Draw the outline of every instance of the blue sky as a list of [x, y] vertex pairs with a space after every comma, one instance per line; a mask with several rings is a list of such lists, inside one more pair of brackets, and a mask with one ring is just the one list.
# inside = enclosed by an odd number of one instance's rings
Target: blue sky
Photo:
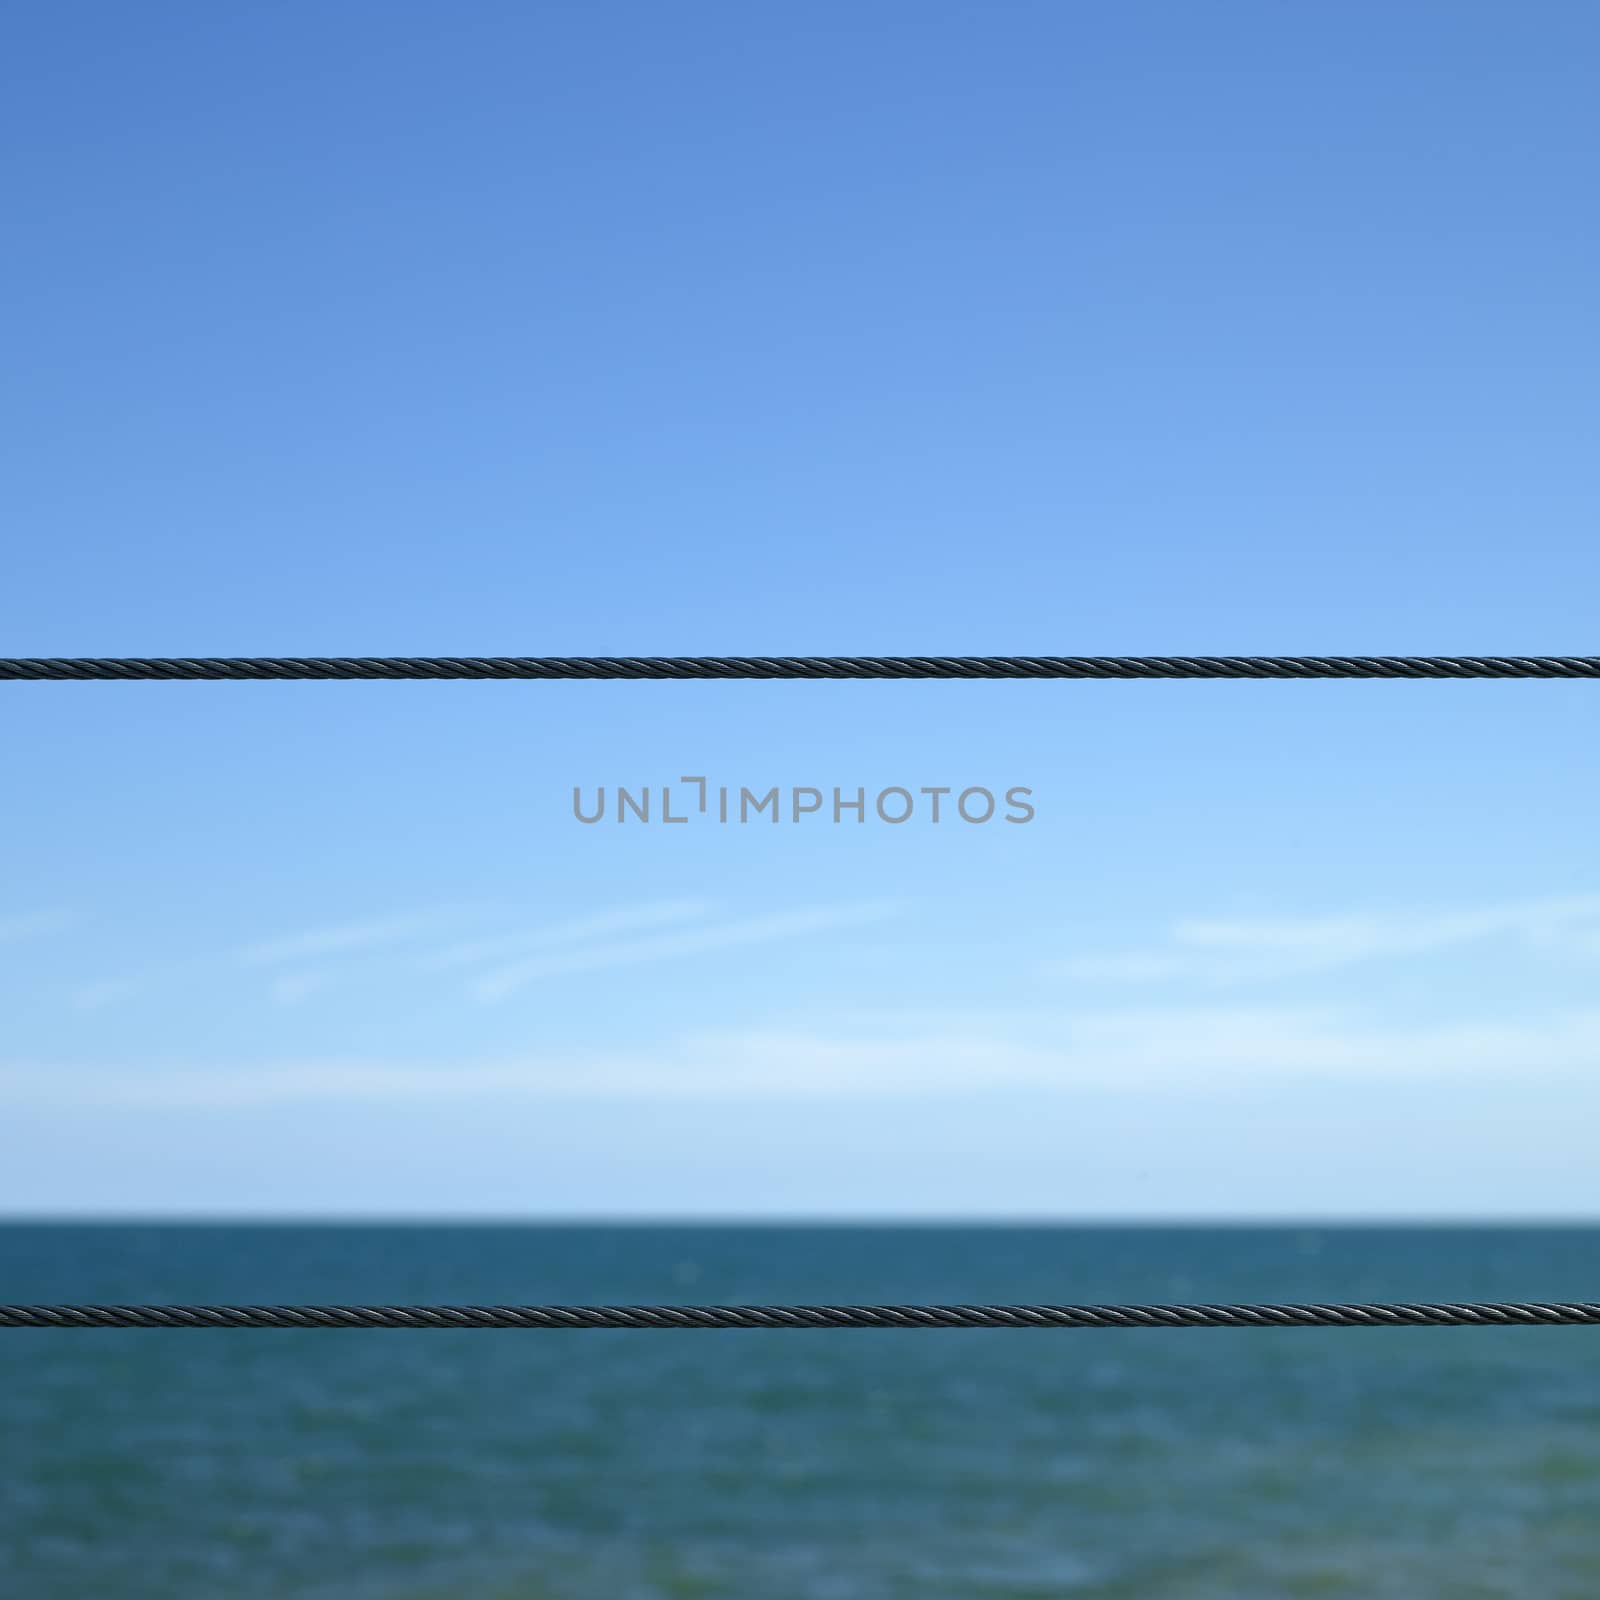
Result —
[[[10, 654], [863, 652], [1592, 652], [1599, 568], [1592, 83], [1600, 20], [1589, 6], [446, 6], [57, 6], [6, 20], [0, 130], [9, 157], [0, 638]], [[12, 685], [0, 692], [0, 1206], [11, 1211], [1181, 1215], [1594, 1214], [1600, 1035], [1595, 690], [1582, 684]], [[666, 784], [692, 773], [738, 786], [1029, 785], [1031, 825], [580, 827], [571, 786]]]

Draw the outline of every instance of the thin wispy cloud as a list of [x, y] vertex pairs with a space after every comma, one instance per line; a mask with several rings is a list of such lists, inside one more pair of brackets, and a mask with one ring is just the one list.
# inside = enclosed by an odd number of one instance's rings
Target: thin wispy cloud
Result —
[[419, 958], [417, 965], [425, 970], [445, 970], [501, 962], [554, 946], [577, 944], [589, 940], [701, 919], [712, 910], [708, 902], [698, 899], [680, 899], [619, 908], [578, 917], [544, 927], [457, 943]]
[[321, 926], [247, 945], [237, 952], [238, 959], [247, 964], [260, 965], [294, 962], [322, 956], [356, 954], [438, 933], [441, 921], [455, 914], [431, 912]]
[[550, 977], [694, 956], [712, 951], [766, 943], [873, 922], [892, 915], [894, 908], [884, 902], [815, 908], [727, 922], [655, 938], [583, 947], [539, 956], [497, 968], [477, 979], [471, 987], [477, 998], [486, 1002], [500, 1001], [524, 987]]
[[901, 1097], [1011, 1089], [1212, 1091], [1318, 1080], [1329, 1082], [1506, 1080], [1563, 1073], [1586, 1085], [1600, 1056], [1600, 1010], [1576, 1011], [1520, 1021], [1397, 1027], [1334, 1012], [1216, 1008], [1166, 1012], [1115, 1012], [1062, 1020], [1032, 1035], [908, 1027], [870, 1037], [819, 1031], [769, 1030], [708, 1032], [628, 1051], [562, 1053], [469, 1063], [338, 1058], [143, 1072], [14, 1064], [0, 1069], [0, 1103], [127, 1107], [240, 1107], [284, 1103], [566, 1099], [592, 1097], [632, 1100]]
[[1410, 910], [1308, 918], [1182, 919], [1171, 925], [1163, 942], [1146, 949], [1077, 955], [1052, 964], [1049, 971], [1077, 981], [1101, 983], [1188, 982], [1211, 985], [1241, 984], [1332, 971], [1365, 962], [1423, 956], [1491, 940], [1508, 940], [1555, 955], [1588, 958], [1600, 953], [1600, 895], [1575, 895], [1448, 911]]
[[60, 933], [73, 925], [74, 919], [71, 913], [62, 910], [0, 915], [0, 943], [19, 941]]
[[132, 998], [140, 992], [143, 984], [137, 979], [114, 979], [80, 985], [70, 991], [70, 1001], [75, 1010], [92, 1011]]
[[275, 978], [269, 988], [270, 995], [275, 1004], [287, 1007], [296, 1006], [330, 985], [333, 980], [330, 973], [316, 971], [283, 974]]
[[149, 991], [185, 983], [214, 982], [228, 969], [263, 969], [264, 997], [276, 1007], [294, 1007], [355, 975], [368, 982], [392, 982], [398, 974], [474, 972], [464, 992], [478, 1001], [494, 1003], [544, 979], [564, 974], [689, 957], [705, 952], [804, 936], [881, 919], [894, 910], [884, 903], [831, 906], [742, 918], [713, 920], [713, 904], [700, 898], [678, 898], [583, 913], [539, 927], [466, 939], [418, 954], [414, 947], [464, 920], [461, 911], [418, 913], [322, 925], [131, 974], [81, 984], [71, 991], [72, 1005], [81, 1010], [101, 1009]]
[[69, 992], [74, 1008], [90, 1011], [125, 1001], [143, 993], [200, 981], [214, 983], [227, 968], [270, 968], [288, 966], [304, 969], [273, 977], [266, 982], [265, 994], [276, 1005], [293, 1005], [334, 982], [341, 963], [383, 955], [395, 946], [426, 937], [437, 937], [443, 928], [459, 923], [464, 913], [454, 908], [323, 925], [219, 951], [173, 960], [137, 973], [81, 984]]

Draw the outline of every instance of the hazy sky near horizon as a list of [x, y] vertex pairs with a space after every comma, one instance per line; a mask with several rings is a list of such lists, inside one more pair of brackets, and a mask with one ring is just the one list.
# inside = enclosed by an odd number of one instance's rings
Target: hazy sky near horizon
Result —
[[[1600, 14], [1580, 4], [637, 6], [348, 4], [66, 4], [5, 19], [0, 109], [15, 246], [6, 252], [0, 639], [5, 654], [1593, 652], [1599, 560], [1592, 78]], [[111, 1213], [1485, 1215], [1600, 1214], [1600, 855], [1595, 838], [1597, 690], [1590, 684], [866, 684], [0, 685], [0, 1211]], [[1029, 786], [1032, 823], [578, 825], [572, 787], [675, 785], [688, 773], [747, 787]]]

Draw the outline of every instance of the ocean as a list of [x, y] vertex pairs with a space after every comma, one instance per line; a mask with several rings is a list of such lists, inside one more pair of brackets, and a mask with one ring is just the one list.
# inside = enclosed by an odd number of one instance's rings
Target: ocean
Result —
[[[445, 1600], [631, 1600], [1120, 1597], [1160, 1600], [1600, 1595], [1600, 1329], [1075, 1332], [0, 1332], [0, 1594], [33, 1600]], [[7, 1301], [1053, 1301], [1600, 1298], [1600, 1230], [1590, 1228], [28, 1225], [0, 1226], [0, 1299]]]

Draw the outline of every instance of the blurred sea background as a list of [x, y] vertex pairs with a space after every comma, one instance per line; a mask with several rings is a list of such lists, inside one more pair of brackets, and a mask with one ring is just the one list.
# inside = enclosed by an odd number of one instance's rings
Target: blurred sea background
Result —
[[[719, 1596], [914, 1597], [1592, 1596], [1600, 1591], [1600, 1335], [1588, 1329], [1308, 1331], [657, 1333], [11, 1332], [0, 1334], [0, 1590], [32, 1600], [211, 1600], [224, 1596], [618, 1600]], [[1600, 1229], [1581, 1227], [62, 1225], [0, 1226], [0, 1297], [8, 1301], [975, 1301], [1594, 1298], [1600, 1277]]]

